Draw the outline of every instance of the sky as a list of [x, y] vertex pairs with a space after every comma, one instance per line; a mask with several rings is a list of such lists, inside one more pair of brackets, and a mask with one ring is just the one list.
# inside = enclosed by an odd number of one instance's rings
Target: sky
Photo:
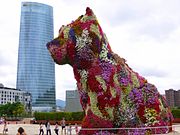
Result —
[[[86, 7], [90, 7], [96, 16], [103, 30], [106, 34], [113, 52], [126, 59], [128, 65], [136, 72], [147, 79], [148, 81], [156, 86], [161, 94], [165, 93], [164, 91], [172, 88], [176, 90], [180, 90], [180, 15], [180, 7], [179, 9], [180, 1], [178, 0], [28, 0], [31, 1], [44, 3], [53, 6], [54, 18], [54, 36], [58, 36], [58, 31], [61, 26], [69, 23], [73, 20], [77, 19], [80, 15], [85, 14]], [[16, 86], [18, 51], [19, 41], [20, 21], [21, 3], [25, 0], [3, 0], [0, 5], [0, 82], [6, 87], [15, 88]], [[72, 68], [68, 65], [55, 65], [56, 79], [56, 98], [59, 99], [65, 100], [65, 90], [76, 90], [76, 81], [75, 81]]]

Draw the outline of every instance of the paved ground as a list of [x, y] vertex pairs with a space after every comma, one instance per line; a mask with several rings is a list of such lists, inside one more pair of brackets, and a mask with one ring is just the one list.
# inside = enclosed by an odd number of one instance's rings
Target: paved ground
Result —
[[[11, 123], [13, 124], [8, 124], [8, 130], [9, 130], [7, 135], [16, 135], [17, 131], [17, 130], [19, 127], [23, 127], [25, 130], [27, 134], [28, 135], [38, 135], [39, 131], [39, 125], [35, 124], [21, 124]], [[175, 124], [177, 125], [173, 125], [173, 129], [174, 131], [175, 132], [171, 133], [165, 135], [180, 135], [180, 124]], [[55, 135], [54, 131], [54, 127], [52, 124], [51, 129], [52, 135]], [[0, 135], [2, 135], [3, 127], [3, 125], [0, 125]], [[75, 132], [75, 130], [73, 126], [72, 128], [72, 135], [76, 135]], [[60, 135], [64, 135], [61, 133], [61, 129], [59, 132]], [[65, 135], [70, 135], [69, 133]], [[44, 129], [45, 131], [45, 126]]]
[[[39, 125], [37, 124], [8, 124], [8, 133], [5, 135], [16, 135], [17, 131], [19, 127], [23, 127], [26, 132], [27, 135], [38, 135], [39, 133]], [[51, 135], [56, 135], [54, 131], [54, 125], [51, 125]], [[5, 125], [0, 125], [0, 135], [2, 135], [3, 131], [3, 126]], [[75, 130], [74, 126], [73, 128], [72, 126], [72, 131], [71, 135], [76, 135]], [[63, 131], [63, 133], [61, 133], [61, 127], [59, 133], [61, 135], [65, 135]], [[67, 134], [66, 132], [66, 135], [70, 135], [69, 131]], [[45, 128], [44, 126], [44, 130], [45, 132]], [[46, 134], [47, 133], [43, 134], [46, 135]]]

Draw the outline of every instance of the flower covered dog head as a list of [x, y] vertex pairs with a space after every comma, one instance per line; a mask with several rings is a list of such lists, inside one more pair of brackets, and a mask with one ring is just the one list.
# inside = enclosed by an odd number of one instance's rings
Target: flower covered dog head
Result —
[[[69, 64], [73, 66], [75, 62], [78, 67], [78, 69], [85, 69], [90, 68], [92, 63], [94, 59], [98, 59], [105, 60], [110, 59], [112, 56], [111, 50], [108, 42], [106, 37], [101, 28], [92, 10], [88, 7], [86, 9], [86, 14], [84, 15], [78, 16], [80, 17], [71, 23], [65, 26], [64, 25], [60, 28], [58, 37], [53, 40], [47, 44], [48, 49], [50, 52], [54, 60], [57, 64]], [[87, 64], [82, 64], [85, 63]]]

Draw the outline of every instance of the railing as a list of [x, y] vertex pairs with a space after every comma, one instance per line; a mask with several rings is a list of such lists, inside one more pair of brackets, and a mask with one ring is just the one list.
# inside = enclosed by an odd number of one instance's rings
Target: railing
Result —
[[[174, 125], [172, 126], [165, 126], [153, 127], [149, 127], [133, 128], [81, 128], [81, 131], [79, 132], [93, 132], [94, 130], [95, 135], [110, 135], [110, 132], [115, 132], [120, 131], [122, 135], [123, 133], [129, 135], [144, 135], [146, 131], [146, 134], [149, 133], [149, 135], [154, 134], [165, 134], [176, 135], [180, 135], [180, 125]], [[118, 134], [120, 134], [119, 132]]]

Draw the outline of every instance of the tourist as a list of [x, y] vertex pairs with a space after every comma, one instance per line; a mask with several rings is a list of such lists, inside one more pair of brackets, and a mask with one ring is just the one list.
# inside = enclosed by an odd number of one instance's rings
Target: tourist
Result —
[[65, 134], [66, 134], [66, 128], [65, 130], [66, 122], [64, 116], [63, 119], [61, 120], [61, 124], [62, 130], [61, 131], [63, 134], [63, 129]]
[[39, 126], [39, 135], [41, 135], [42, 132], [42, 135], [44, 135], [44, 133], [42, 121]]
[[4, 123], [4, 118], [2, 116], [0, 119], [0, 124]]
[[16, 135], [27, 135], [22, 127], [19, 127], [18, 132]]
[[48, 120], [45, 125], [46, 127], [46, 135], [49, 135], [47, 134], [51, 135], [50, 122]]
[[6, 134], [8, 131], [7, 123], [8, 122], [4, 121], [3, 134]]
[[55, 130], [56, 135], [58, 135], [59, 127], [58, 122], [56, 122], [54, 132]]
[[78, 131], [79, 132], [77, 123], [75, 123], [75, 129], [76, 135], [78, 135]]
[[67, 130], [67, 135], [69, 132], [69, 135], [72, 135], [72, 127], [70, 122]]

